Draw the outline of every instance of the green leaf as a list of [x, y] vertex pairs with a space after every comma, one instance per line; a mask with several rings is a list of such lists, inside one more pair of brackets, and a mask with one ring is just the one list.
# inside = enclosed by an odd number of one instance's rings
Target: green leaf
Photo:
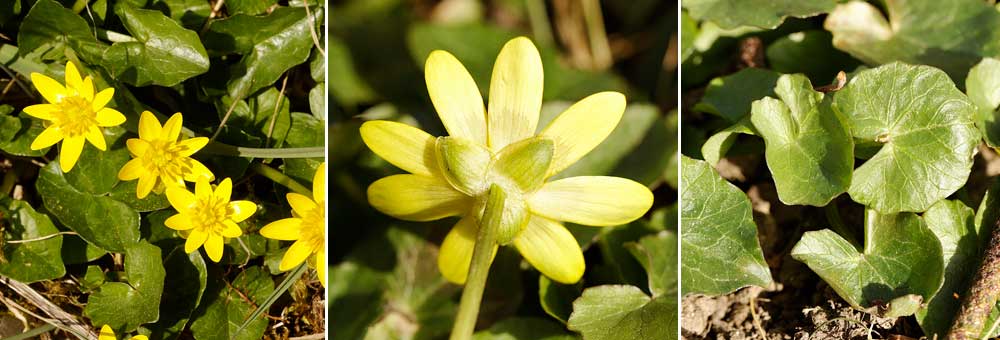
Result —
[[768, 286], [772, 281], [770, 272], [757, 239], [757, 231], [752, 216], [750, 201], [740, 189], [727, 182], [706, 163], [682, 156], [681, 161], [682, 184], [680, 192], [681, 198], [681, 248], [682, 255], [681, 280], [682, 294], [699, 293], [714, 295], [726, 294], [747, 285]]
[[272, 85], [287, 70], [306, 61], [314, 44], [310, 30], [315, 29], [318, 22], [322, 22], [322, 10], [312, 12], [312, 17], [307, 16], [304, 8], [294, 8], [282, 7], [263, 17], [257, 17], [238, 15], [213, 23], [213, 31], [234, 40], [233, 51], [249, 51], [231, 70], [234, 77], [226, 85], [232, 97], [241, 99], [261, 89]]
[[146, 242], [141, 242], [129, 246], [124, 250], [125, 260], [125, 275], [127, 282], [109, 282], [102, 285], [97, 292], [91, 295], [83, 312], [95, 324], [108, 325], [117, 330], [127, 332], [131, 332], [143, 324], [154, 322], [159, 319], [159, 309], [155, 307], [160, 305], [164, 284], [165, 272], [159, 248]]
[[736, 28], [740, 26], [754, 26], [764, 28], [774, 28], [781, 24], [787, 17], [810, 17], [830, 11], [834, 8], [836, 1], [832, 0], [799, 1], [795, 0], [687, 0], [681, 3], [690, 13], [693, 18], [700, 20], [709, 20], [724, 28]]
[[91, 145], [85, 145], [78, 162], [71, 172], [63, 174], [67, 182], [78, 190], [95, 195], [102, 195], [111, 191], [119, 182], [117, 175], [120, 169], [131, 159], [125, 144], [124, 128], [117, 127], [113, 128], [103, 128], [107, 151], [101, 151]]
[[[278, 89], [272, 87], [263, 91], [259, 94], [238, 102], [234, 108], [227, 124], [238, 126], [258, 137], [263, 138], [271, 137], [265, 146], [270, 147], [282, 147], [290, 129], [290, 103], [286, 95], [281, 95]], [[216, 107], [221, 119], [232, 103], [232, 99], [227, 96], [216, 102]]]
[[[165, 7], [165, 13], [185, 27], [194, 30], [200, 29], [205, 22], [212, 11], [212, 7], [210, 2], [198, 0], [154, 0], [151, 8], [161, 8]], [[234, 2], [241, 2], [238, 0], [229, 0], [226, 4], [230, 14], [237, 14], [231, 10], [234, 6]]]
[[[323, 146], [326, 138], [325, 127], [326, 122], [311, 115], [297, 112], [291, 113], [291, 124], [286, 142], [286, 147], [300, 147]], [[283, 173], [297, 180], [301, 183], [311, 183], [317, 168], [324, 160], [323, 158], [298, 158], [294, 159], [285, 159], [282, 169]]]
[[[26, 202], [5, 198], [0, 201], [0, 252], [0, 275], [12, 278], [22, 282], [29, 283], [62, 277], [66, 271], [60, 254], [63, 243], [63, 236], [57, 236], [41, 240], [37, 239], [55, 234], [59, 232], [47, 215], [37, 212]], [[35, 240], [23, 243], [7, 243], [14, 240]]]
[[329, 308], [330, 328], [339, 330], [330, 334], [331, 339], [338, 340], [354, 340], [363, 338], [367, 330], [368, 325], [376, 321], [382, 312], [385, 297], [383, 290], [389, 282], [386, 278], [386, 274], [378, 272], [367, 265], [350, 260], [346, 260], [330, 268], [328, 276], [328, 285], [329, 306], [342, 306], [342, 308]]
[[546, 319], [531, 317], [514, 317], [502, 320], [494, 324], [488, 329], [477, 332], [473, 335], [472, 340], [573, 340], [579, 338], [569, 333], [559, 324]]
[[17, 41], [20, 56], [25, 56], [44, 46], [61, 54], [65, 48], [78, 48], [80, 43], [97, 43], [92, 30], [86, 21], [71, 10], [64, 7], [58, 2], [51, 0], [38, 0], [21, 23]]
[[941, 288], [944, 277], [944, 267], [941, 244], [922, 218], [913, 213], [904, 213], [885, 215], [867, 208], [865, 219], [865, 248], [860, 251], [838, 234], [828, 229], [806, 232], [791, 251], [792, 258], [805, 263], [825, 281], [854, 308], [863, 310], [911, 294], [918, 295], [926, 302]]
[[974, 119], [987, 144], [992, 147], [1000, 147], [1000, 123], [997, 116], [1000, 105], [1000, 60], [992, 58], [985, 58], [971, 69], [965, 82], [966, 92], [970, 101], [978, 108]]
[[721, 117], [732, 123], [736, 123], [751, 114], [751, 106], [754, 101], [766, 97], [775, 95], [774, 89], [780, 75], [773, 71], [757, 68], [747, 68], [733, 74], [713, 79], [709, 84], [701, 101], [693, 107], [694, 110], [713, 114]]
[[964, 295], [980, 262], [980, 245], [985, 243], [979, 237], [980, 230], [974, 222], [973, 210], [960, 201], [941, 200], [922, 215], [928, 227], [936, 236], [942, 246], [944, 269], [944, 282], [938, 293], [926, 303], [926, 308], [917, 312], [916, 317], [928, 338], [944, 338], [959, 308], [961, 301], [953, 297]]
[[68, 235], [63, 237], [63, 243], [61, 251], [61, 256], [62, 260], [66, 265], [77, 264], [82, 264], [97, 260], [109, 252], [96, 246], [75, 235]]
[[573, 310], [572, 302], [581, 295], [581, 289], [579, 284], [571, 285], [562, 284], [555, 282], [543, 275], [539, 275], [539, 298], [541, 306], [547, 314], [565, 324], [568, 320]]
[[170, 251], [163, 262], [166, 270], [166, 276], [163, 299], [171, 303], [164, 303], [159, 306], [161, 318], [154, 324], [146, 327], [152, 331], [151, 336], [155, 338], [178, 338], [184, 331], [191, 315], [201, 300], [207, 286], [208, 272], [205, 261], [199, 252], [193, 252], [189, 254], [184, 253], [183, 247], [179, 246]]
[[113, 187], [108, 197], [120, 202], [124, 203], [133, 209], [139, 212], [149, 212], [169, 208], [170, 204], [164, 192], [160, 193], [150, 192], [145, 198], [139, 199], [136, 192], [138, 180], [132, 180], [130, 181], [121, 181]]
[[175, 21], [165, 16], [159, 11], [134, 8], [127, 4], [121, 3], [115, 7], [115, 12], [135, 41], [114, 43], [105, 53], [101, 65], [111, 73], [114, 78], [136, 86], [146, 86], [150, 85], [171, 86], [208, 71], [209, 67], [208, 57], [197, 33], [183, 28]]
[[678, 163], [675, 162], [677, 150], [677, 111], [672, 111], [665, 115], [660, 117], [650, 128], [641, 142], [623, 159], [617, 165], [611, 173], [612, 176], [631, 179], [648, 186], [654, 188], [665, 180], [665, 174], [672, 166], [675, 171]]
[[847, 54], [835, 48], [832, 44], [832, 34], [823, 30], [808, 30], [800, 32], [796, 32], [780, 38], [767, 45], [766, 54], [768, 63], [772, 69], [778, 72], [787, 74], [798, 73], [804, 73], [813, 82], [819, 84], [827, 84], [833, 80], [839, 71], [850, 72], [858, 67], [861, 63]]
[[935, 66], [944, 70], [955, 80], [961, 80], [972, 66], [983, 57], [997, 56], [1000, 52], [1000, 15], [994, 7], [979, 0], [958, 0], [943, 2], [910, 0], [886, 2], [884, 6], [885, 17], [881, 9], [864, 1], [852, 1], [840, 4], [828, 15], [824, 27], [833, 34], [833, 45], [872, 66], [897, 61]]
[[[262, 317], [254, 321], [247, 327], [239, 333], [234, 332], [253, 311], [258, 304], [264, 301], [274, 289], [274, 284], [269, 274], [261, 266], [252, 266], [247, 268], [242, 272], [230, 283], [219, 280], [210, 282], [200, 306], [193, 316], [194, 320], [190, 327], [191, 331], [196, 339], [205, 340], [256, 340], [262, 338], [268, 323], [267, 319]], [[218, 272], [211, 272], [211, 276], [223, 274]]]
[[853, 150], [854, 146], [848, 128], [840, 115], [830, 107], [831, 100], [824, 98], [823, 93], [816, 92], [807, 77], [801, 75], [784, 75], [779, 78], [775, 91], [779, 99], [769, 97], [753, 102], [751, 120], [757, 132], [765, 141], [765, 153], [768, 167], [773, 177], [779, 198], [785, 205], [802, 205], [825, 206], [834, 198], [847, 190], [850, 185], [854, 162]]
[[667, 295], [652, 299], [637, 287], [624, 285], [604, 285], [586, 289], [574, 303], [574, 310], [568, 322], [568, 328], [581, 333], [587, 340], [635, 340], [658, 339], [672, 340], [677, 338], [677, 296]]
[[33, 150], [29, 147], [34, 140], [45, 128], [41, 122], [26, 117], [26, 114], [21, 113], [16, 119], [20, 122], [16, 123], [9, 119], [4, 119], [3, 124], [11, 124], [11, 128], [18, 123], [20, 125], [12, 140], [8, 142], [0, 142], [0, 149], [7, 153], [18, 156], [31, 157], [39, 157], [45, 155], [50, 148], [45, 148], [41, 150]]
[[278, 0], [228, 0], [226, 4], [227, 11], [232, 15], [242, 14], [257, 15], [264, 13], [273, 5], [277, 4]]
[[632, 254], [642, 265], [646, 271], [649, 283], [648, 287], [654, 298], [662, 296], [674, 296], [677, 291], [677, 237], [675, 233], [664, 231], [657, 234], [644, 237], [636, 243], [630, 243], [626, 246]]
[[739, 134], [752, 135], [757, 135], [757, 132], [753, 130], [749, 117], [745, 117], [738, 122], [716, 133], [707, 139], [702, 145], [701, 150], [702, 156], [706, 162], [714, 166], [725, 156], [736, 141]]
[[856, 169], [848, 192], [853, 200], [883, 213], [891, 213], [905, 211], [922, 212], [938, 201], [947, 197], [964, 185], [971, 170], [973, 153], [979, 140], [979, 134], [972, 121], [975, 108], [942, 71], [928, 66], [910, 66], [900, 62], [858, 72], [834, 97], [834, 108], [846, 116], [856, 144], [873, 142], [883, 144], [879, 152]]
[[111, 252], [124, 252], [139, 241], [139, 214], [127, 205], [104, 196], [94, 196], [80, 191], [69, 184], [60, 169], [57, 161], [53, 161], [41, 169], [36, 186], [47, 210], [53, 214], [62, 224], [79, 234], [82, 238], [95, 245]]
[[647, 279], [642, 266], [635, 258], [626, 245], [638, 241], [643, 237], [657, 232], [646, 220], [642, 219], [620, 226], [600, 228], [596, 243], [604, 263], [594, 266], [595, 274], [600, 274], [603, 281], [641, 286], [646, 283]]

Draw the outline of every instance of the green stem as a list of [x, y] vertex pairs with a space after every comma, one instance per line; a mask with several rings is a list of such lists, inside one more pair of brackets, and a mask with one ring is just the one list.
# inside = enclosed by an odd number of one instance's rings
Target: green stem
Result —
[[234, 146], [218, 142], [213, 141], [199, 152], [207, 154], [251, 158], [321, 158], [325, 156], [325, 147], [319, 147], [283, 148], [251, 148]]
[[548, 45], [554, 40], [552, 34], [549, 20], [544, 1], [540, 0], [526, 0], [525, 4], [534, 38], [541, 45]]
[[606, 33], [600, 4], [598, 0], [583, 0], [583, 5], [584, 19], [586, 23], [593, 63], [596, 69], [605, 69], [611, 66], [612, 62], [612, 57], [608, 40]]
[[261, 163], [254, 163], [251, 167], [252, 171], [286, 187], [292, 191], [312, 198], [312, 192], [307, 188], [290, 177], [275, 169]]
[[113, 42], [132, 42], [137, 40], [128, 35], [116, 32], [98, 28], [97, 27], [96, 32], [98, 38], [106, 40]]
[[51, 331], [57, 328], [53, 325], [49, 324], [44, 325], [40, 326], [23, 333], [9, 337], [4, 338], [0, 340], [15, 340], [30, 339], [37, 336], [50, 331]]
[[71, 9], [74, 13], [78, 14], [84, 9], [85, 9], [88, 4], [88, 0], [76, 0], [73, 5]]
[[483, 216], [480, 223], [465, 286], [461, 298], [459, 308], [450, 338], [450, 340], [466, 340], [470, 339], [474, 331], [493, 255], [493, 250], [496, 245], [497, 234], [501, 221], [504, 209], [505, 193], [499, 186], [493, 184], [490, 189]]
[[878, 214], [874, 209], [867, 208], [865, 209], [864, 232], [864, 249], [863, 254], [870, 254], [872, 250], [872, 241], [874, 237], [875, 227], [876, 222]]

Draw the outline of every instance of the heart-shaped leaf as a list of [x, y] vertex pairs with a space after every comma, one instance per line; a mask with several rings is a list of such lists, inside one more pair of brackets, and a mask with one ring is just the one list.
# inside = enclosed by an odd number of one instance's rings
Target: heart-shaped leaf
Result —
[[[59, 232], [47, 215], [36, 212], [27, 202], [3, 198], [0, 202], [0, 275], [8, 277], [27, 283], [58, 278], [65, 274], [65, 267], [60, 254], [63, 241], [63, 236], [48, 237]], [[23, 243], [8, 243], [12, 241]]]
[[833, 33], [833, 44], [838, 48], [869, 64], [876, 65], [898, 61], [935, 66], [942, 69], [956, 80], [962, 80], [969, 69], [983, 57], [996, 56], [1000, 53], [1000, 14], [993, 6], [979, 0], [954, 0], [942, 2], [919, 0], [884, 1], [884, 9], [888, 16], [884, 16], [881, 9], [865, 1], [855, 0], [840, 4], [829, 14], [824, 25], [827, 30]]
[[567, 324], [569, 329], [580, 332], [588, 340], [616, 340], [677, 339], [677, 300], [675, 295], [664, 295], [658, 298], [652, 298], [635, 286], [623, 285], [603, 285], [585, 289], [581, 297], [574, 302], [574, 310]]
[[84, 239], [91, 243], [108, 251], [115, 252], [124, 252], [132, 245], [139, 241], [139, 214], [127, 205], [104, 196], [94, 196], [80, 191], [69, 184], [60, 169], [57, 161], [53, 161], [41, 169], [36, 187], [48, 211], [52, 213], [62, 224], [76, 232]]
[[980, 129], [987, 144], [992, 147], [1000, 147], [1000, 123], [997, 110], [1000, 106], [1000, 60], [992, 58], [985, 58], [971, 69], [965, 82], [966, 92], [971, 102], [977, 106], [976, 124]]
[[955, 86], [945, 73], [932, 67], [895, 63], [859, 72], [834, 97], [834, 107], [847, 118], [856, 143], [882, 143], [879, 151], [854, 171], [849, 193], [853, 200], [885, 214], [904, 211], [922, 212], [938, 201], [947, 197], [964, 185], [971, 170], [973, 153], [980, 138], [972, 120], [975, 110], [971, 102]]
[[102, 285], [97, 292], [91, 295], [83, 312], [94, 324], [107, 325], [119, 331], [130, 332], [137, 329], [140, 325], [157, 321], [159, 317], [159, 307], [163, 291], [165, 272], [159, 248], [144, 241], [128, 246], [125, 250], [125, 275], [127, 282], [109, 282]]
[[713, 295], [725, 294], [747, 285], [768, 286], [772, 281], [770, 272], [757, 239], [757, 229], [752, 217], [751, 206], [748, 197], [738, 188], [726, 181], [705, 162], [681, 156], [681, 208], [681, 250], [682, 254], [681, 285], [683, 294], [698, 293]]
[[792, 257], [805, 263], [854, 308], [863, 309], [888, 303], [897, 298], [911, 294], [920, 296], [926, 302], [941, 288], [944, 277], [944, 266], [941, 244], [922, 218], [913, 213], [881, 214], [867, 208], [865, 219], [865, 249], [859, 250], [841, 236], [829, 229], [806, 232], [791, 251]]
[[753, 102], [751, 120], [758, 133], [765, 141], [765, 153], [768, 167], [773, 177], [779, 198], [784, 204], [824, 206], [849, 188], [854, 163], [853, 144], [849, 130], [840, 115], [831, 108], [829, 99], [822, 93], [814, 91], [811, 83], [805, 75], [781, 75], [774, 90], [780, 99], [769, 97]]
[[692, 17], [701, 20], [709, 20], [724, 28], [736, 28], [740, 26], [754, 26], [764, 28], [775, 28], [784, 21], [786, 17], [809, 17], [830, 11], [837, 3], [833, 0], [816, 0], [808, 1], [786, 0], [686, 0], [681, 3], [690, 13]]
[[135, 41], [121, 42], [114, 43], [105, 53], [101, 65], [117, 79], [136, 86], [158, 85], [165, 86], [173, 86], [185, 80], [208, 71], [209, 61], [205, 49], [196, 32], [185, 29], [172, 19], [155, 10], [147, 10], [134, 8], [127, 3], [119, 3], [115, 8], [115, 12]]
[[92, 35], [92, 31], [86, 21], [71, 10], [52, 0], [38, 0], [31, 8], [27, 15], [21, 23], [20, 32], [17, 37], [19, 49], [18, 53], [23, 56], [28, 54], [43, 46], [47, 46], [62, 53], [63, 49], [67, 47], [73, 48], [74, 44], [83, 43], [97, 43], [96, 38]]
[[928, 338], [944, 339], [962, 300], [954, 298], [964, 294], [980, 262], [980, 246], [985, 243], [979, 236], [979, 226], [974, 221], [973, 210], [960, 201], [942, 200], [926, 211], [923, 216], [929, 229], [936, 235], [942, 246], [944, 269], [944, 283], [936, 295], [926, 303], [926, 309], [921, 309], [916, 315], [917, 319]]

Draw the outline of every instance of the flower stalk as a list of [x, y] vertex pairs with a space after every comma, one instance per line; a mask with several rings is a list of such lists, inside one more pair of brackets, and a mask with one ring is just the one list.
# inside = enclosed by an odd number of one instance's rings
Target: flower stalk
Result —
[[484, 212], [479, 224], [477, 235], [467, 279], [461, 298], [459, 308], [450, 338], [450, 340], [466, 340], [470, 339], [474, 331], [492, 259], [492, 252], [496, 243], [498, 230], [502, 222], [506, 193], [497, 184], [491, 184]]

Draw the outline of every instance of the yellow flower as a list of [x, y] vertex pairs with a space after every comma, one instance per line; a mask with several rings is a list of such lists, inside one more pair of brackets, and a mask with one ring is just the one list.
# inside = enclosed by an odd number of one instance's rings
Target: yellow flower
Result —
[[296, 193], [289, 193], [285, 196], [293, 210], [293, 217], [272, 222], [260, 229], [260, 234], [271, 239], [291, 241], [295, 241], [285, 254], [279, 266], [279, 270], [286, 271], [296, 267], [308, 258], [310, 266], [315, 268], [321, 284], [325, 287], [326, 279], [325, 271], [326, 267], [325, 246], [325, 211], [324, 204], [325, 182], [325, 162], [318, 167], [313, 179], [312, 188], [312, 198]]
[[165, 187], [184, 187], [184, 181], [194, 182], [199, 178], [206, 178], [209, 182], [215, 178], [212, 172], [200, 162], [189, 157], [209, 143], [209, 139], [205, 137], [198, 137], [179, 141], [183, 118], [181, 113], [175, 113], [162, 127], [156, 117], [150, 111], [146, 111], [141, 114], [139, 125], [139, 138], [131, 138], [127, 140], [127, 147], [133, 158], [120, 169], [117, 177], [121, 180], [138, 180], [136, 193], [139, 199], [146, 197], [150, 191], [162, 192]]
[[452, 216], [463, 216], [442, 242], [438, 261], [439, 269], [448, 280], [458, 283], [465, 281], [486, 199], [493, 183], [503, 189], [507, 196], [504, 203], [504, 223], [515, 228], [508, 241], [540, 272], [558, 282], [576, 283], [584, 273], [585, 262], [576, 239], [559, 221], [595, 226], [612, 226], [627, 223], [641, 217], [651, 207], [653, 195], [645, 186], [627, 179], [603, 176], [572, 177], [548, 182], [549, 178], [567, 168], [603, 141], [620, 121], [626, 104], [624, 95], [614, 92], [602, 92], [587, 97], [568, 108], [536, 136], [536, 130], [542, 99], [543, 75], [541, 59], [535, 46], [525, 37], [510, 40], [500, 52], [493, 70], [487, 111], [475, 82], [458, 60], [445, 51], [433, 51], [426, 61], [425, 76], [430, 98], [450, 136], [436, 138], [414, 127], [389, 121], [369, 121], [360, 128], [363, 141], [379, 156], [411, 174], [394, 175], [378, 180], [368, 188], [368, 201], [378, 210], [403, 220], [426, 221]]
[[202, 177], [197, 179], [194, 194], [183, 187], [167, 187], [166, 192], [168, 200], [179, 213], [170, 217], [165, 221], [165, 225], [172, 229], [188, 233], [185, 245], [185, 252], [190, 253], [204, 245], [205, 250], [212, 262], [219, 262], [222, 256], [225, 238], [234, 238], [242, 235], [242, 229], [236, 224], [245, 220], [255, 213], [257, 208], [253, 202], [247, 201], [230, 201], [232, 189], [232, 181], [228, 178], [224, 179], [213, 191], [211, 186], [206, 178]]
[[91, 76], [82, 78], [73, 62], [68, 62], [65, 71], [66, 87], [55, 80], [39, 73], [31, 73], [31, 78], [34, 85], [49, 104], [39, 104], [26, 107], [23, 111], [29, 115], [47, 121], [45, 130], [37, 136], [30, 146], [32, 150], [45, 149], [63, 140], [60, 151], [60, 166], [64, 172], [71, 171], [83, 150], [85, 140], [101, 151], [106, 150], [106, 144], [101, 127], [117, 126], [126, 121], [125, 116], [119, 112], [104, 106], [113, 98], [114, 88], [109, 88], [96, 93]]
[[[116, 336], [114, 332], [108, 325], [105, 325], [101, 328], [98, 340], [117, 340]], [[144, 335], [137, 335], [130, 338], [130, 340], [148, 340], [148, 337]]]

